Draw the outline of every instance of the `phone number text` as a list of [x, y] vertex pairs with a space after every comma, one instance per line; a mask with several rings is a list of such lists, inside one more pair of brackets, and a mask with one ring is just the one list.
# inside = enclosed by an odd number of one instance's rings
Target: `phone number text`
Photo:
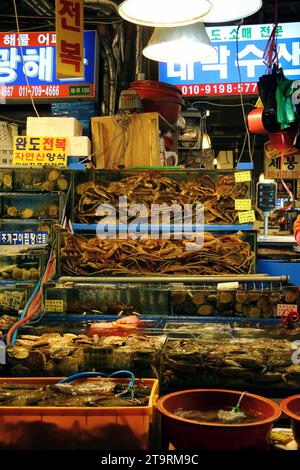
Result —
[[182, 92], [183, 96], [195, 96], [218, 95], [236, 95], [241, 93], [246, 94], [258, 94], [257, 82], [248, 82], [246, 83], [237, 83], [203, 84], [183, 85], [179, 86]]

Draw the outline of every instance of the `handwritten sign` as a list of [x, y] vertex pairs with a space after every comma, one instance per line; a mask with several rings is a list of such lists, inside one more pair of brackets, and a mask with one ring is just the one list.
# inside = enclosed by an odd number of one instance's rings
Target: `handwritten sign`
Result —
[[57, 46], [56, 51], [57, 67], [56, 74], [58, 79], [67, 78], [82, 78], [84, 75], [84, 50], [83, 46], [84, 18], [84, 0], [56, 0], [56, 36]]
[[277, 307], [277, 316], [282, 316], [283, 313], [288, 314], [293, 311], [296, 311], [297, 313], [298, 306], [293, 304], [278, 304]]
[[246, 223], [255, 222], [255, 211], [253, 210], [249, 210], [251, 211], [240, 212], [238, 213], [239, 223], [241, 224]]
[[235, 182], [250, 182], [251, 180], [251, 172], [249, 171], [240, 171], [235, 173]]
[[235, 210], [238, 211], [250, 211], [252, 207], [252, 200], [250, 199], [236, 199], [235, 202]]
[[13, 159], [13, 165], [32, 166], [54, 166], [65, 167], [67, 166], [68, 146], [68, 139], [65, 137], [43, 137], [21, 136], [14, 136]]
[[45, 301], [45, 306], [46, 312], [54, 312], [63, 313], [64, 311], [64, 301], [59, 299], [49, 299]]
[[5, 308], [6, 308], [17, 311], [20, 309], [24, 296], [24, 292], [12, 291], [6, 291], [2, 294], [0, 294], [0, 307]]

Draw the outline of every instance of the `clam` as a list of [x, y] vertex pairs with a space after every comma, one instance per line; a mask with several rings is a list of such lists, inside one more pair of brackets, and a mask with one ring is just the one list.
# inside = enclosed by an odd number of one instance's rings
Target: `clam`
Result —
[[25, 219], [29, 219], [33, 217], [33, 210], [29, 208], [25, 208], [20, 214], [21, 218]]

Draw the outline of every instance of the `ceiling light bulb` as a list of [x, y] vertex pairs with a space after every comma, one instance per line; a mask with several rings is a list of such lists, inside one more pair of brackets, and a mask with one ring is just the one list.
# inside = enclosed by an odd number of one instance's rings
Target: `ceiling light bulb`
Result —
[[143, 51], [143, 55], [148, 58], [160, 62], [185, 63], [197, 62], [217, 54], [217, 50], [213, 47], [205, 29], [204, 23], [197, 23], [195, 24], [177, 28], [156, 28], [147, 45]]
[[232, 21], [250, 16], [258, 11], [262, 6], [262, 0], [232, 0], [228, 1], [224, 0], [210, 0], [212, 7], [209, 13], [201, 20], [205, 23], [212, 23], [227, 22]]
[[200, 21], [204, 16], [208, 14], [211, 8], [211, 2], [207, 0], [126, 0], [121, 3], [119, 7], [119, 12], [120, 16], [128, 21], [145, 26], [160, 27], [170, 27], [188, 25]]
[[206, 133], [204, 133], [202, 139], [202, 148], [203, 150], [207, 150], [211, 148], [211, 141], [210, 136]]

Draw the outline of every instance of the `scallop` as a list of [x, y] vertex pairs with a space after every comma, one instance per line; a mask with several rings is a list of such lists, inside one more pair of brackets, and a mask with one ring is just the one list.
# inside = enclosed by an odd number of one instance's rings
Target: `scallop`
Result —
[[223, 304], [227, 304], [232, 302], [233, 300], [233, 293], [231, 292], [220, 292], [218, 298], [219, 302]]
[[285, 292], [285, 301], [289, 303], [297, 303], [297, 291], [291, 290], [289, 290]]
[[192, 296], [192, 300], [194, 304], [199, 305], [204, 304], [206, 301], [206, 295], [202, 292], [197, 292]]
[[250, 313], [248, 313], [250, 317], [260, 317], [261, 313], [261, 310], [257, 307], [250, 307], [249, 312]]
[[50, 218], [54, 218], [58, 217], [59, 211], [59, 209], [57, 205], [53, 204], [49, 204], [46, 209], [47, 214]]
[[208, 304], [204, 304], [199, 307], [197, 312], [198, 312], [199, 315], [208, 316], [212, 314], [213, 312], [213, 306]]
[[22, 278], [23, 270], [17, 267], [13, 269], [12, 274], [12, 278], [15, 280], [21, 280]]
[[46, 181], [42, 183], [42, 189], [46, 191], [54, 191], [55, 189], [55, 184], [53, 182], [49, 181]]
[[236, 300], [238, 303], [243, 304], [247, 303], [247, 296], [246, 292], [237, 292], [236, 295]]
[[263, 309], [269, 305], [269, 301], [267, 297], [268, 296], [260, 296], [260, 297], [257, 302], [256, 304], [258, 308]]
[[4, 174], [3, 178], [3, 182], [2, 182], [4, 190], [5, 189], [11, 189], [12, 187], [12, 178], [11, 174]]
[[60, 172], [57, 170], [51, 170], [48, 174], [48, 181], [53, 182], [58, 180], [60, 176]]
[[58, 179], [57, 182], [58, 189], [62, 191], [66, 191], [68, 188], [68, 183], [67, 179], [66, 179], [62, 177]]

